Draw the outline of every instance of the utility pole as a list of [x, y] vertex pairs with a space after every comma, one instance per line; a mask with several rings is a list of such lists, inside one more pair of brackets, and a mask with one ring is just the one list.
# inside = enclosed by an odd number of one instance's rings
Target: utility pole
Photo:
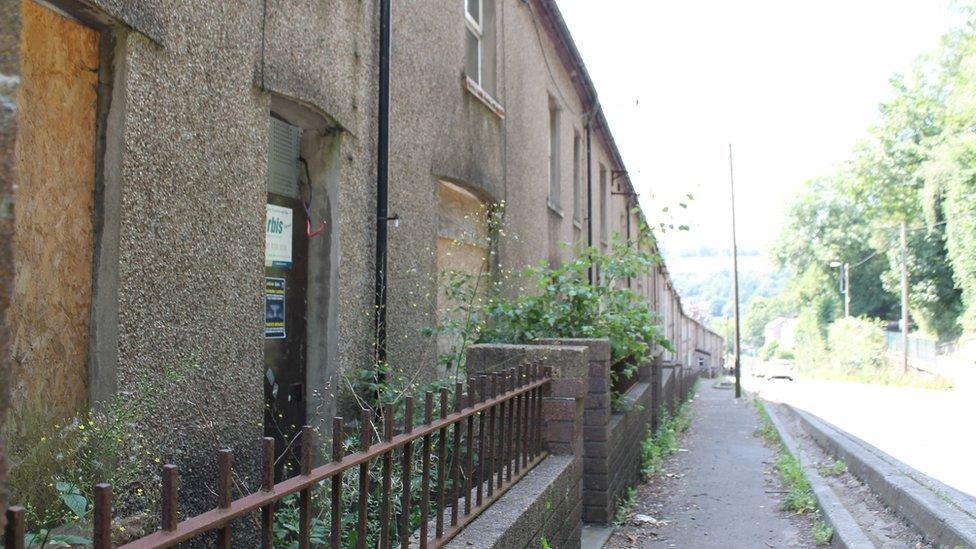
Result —
[[732, 230], [733, 285], [734, 335], [734, 362], [735, 384], [735, 398], [741, 398], [741, 377], [740, 334], [739, 293], [737, 259], [736, 219], [735, 208], [734, 178], [732, 148], [731, 142], [729, 148], [730, 180], [730, 187]]
[[902, 219], [900, 230], [901, 252], [901, 312], [902, 350], [902, 373], [908, 373], [909, 327], [909, 308], [908, 304], [909, 288], [908, 261], [907, 221]]

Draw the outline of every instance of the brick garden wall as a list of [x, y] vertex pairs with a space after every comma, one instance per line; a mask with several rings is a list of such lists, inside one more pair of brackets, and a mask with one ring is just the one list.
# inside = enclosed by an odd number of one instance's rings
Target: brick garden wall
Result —
[[[594, 522], [612, 522], [620, 501], [625, 495], [628, 488], [636, 485], [640, 479], [641, 459], [641, 442], [650, 430], [652, 405], [651, 396], [651, 388], [649, 383], [637, 383], [624, 395], [626, 411], [613, 414], [610, 421], [606, 463], [608, 473], [600, 479], [602, 491], [592, 494], [601, 507], [606, 500], [608, 512], [606, 516], [594, 518]], [[587, 497], [586, 504], [591, 501]]]
[[470, 375], [492, 372], [522, 362], [540, 362], [555, 369], [552, 392], [545, 400], [543, 413], [550, 456], [452, 542], [451, 547], [538, 547], [542, 537], [553, 547], [578, 547], [582, 522], [607, 523], [612, 521], [620, 500], [640, 480], [641, 442], [650, 430], [655, 417], [672, 413], [691, 386], [691, 369], [656, 361], [639, 366], [637, 382], [623, 395], [621, 412], [611, 410], [610, 345], [607, 339], [559, 339], [538, 341], [536, 345], [475, 345], [468, 349], [467, 367]]
[[551, 547], [566, 548], [579, 547], [582, 527], [583, 493], [583, 438], [584, 400], [587, 395], [589, 364], [587, 347], [579, 346], [512, 345], [473, 345], [467, 349], [466, 367], [469, 375], [474, 376], [504, 369], [523, 362], [537, 362], [552, 368], [553, 380], [543, 398], [544, 444], [549, 456], [451, 542], [450, 547], [512, 548], [539, 547], [543, 537]]

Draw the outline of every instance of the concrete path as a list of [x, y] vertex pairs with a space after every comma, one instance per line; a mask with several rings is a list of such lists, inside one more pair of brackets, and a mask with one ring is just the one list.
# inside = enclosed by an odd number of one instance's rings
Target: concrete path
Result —
[[779, 509], [783, 489], [773, 468], [775, 454], [754, 434], [760, 421], [751, 401], [746, 398], [736, 401], [731, 390], [716, 388], [714, 380], [703, 380], [699, 385], [699, 395], [693, 403], [693, 424], [682, 442], [683, 449], [669, 463], [660, 488], [649, 493], [642, 490], [640, 506], [636, 512], [650, 514], [658, 521], [667, 521], [649, 536], [634, 527], [621, 529], [610, 542], [611, 547], [745, 548], [784, 547], [812, 547], [807, 520], [791, 517]]

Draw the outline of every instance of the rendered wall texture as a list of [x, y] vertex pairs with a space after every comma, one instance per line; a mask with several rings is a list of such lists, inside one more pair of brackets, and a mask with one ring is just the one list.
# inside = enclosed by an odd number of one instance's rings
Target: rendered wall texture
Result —
[[92, 279], [92, 217], [95, 171], [96, 114], [99, 34], [29, 0], [22, 1], [21, 84], [18, 97], [19, 131], [16, 147], [18, 186], [15, 194], [17, 223], [14, 235], [16, 275], [8, 320], [12, 331], [12, 349], [15, 363], [14, 390], [18, 397], [14, 420], [20, 411], [33, 408], [59, 419], [82, 409], [87, 401], [87, 359]]
[[[118, 389], [131, 389], [140, 377], [173, 365], [191, 365], [190, 385], [152, 397], [153, 418], [146, 430], [155, 435], [163, 458], [178, 463], [185, 472], [184, 495], [193, 509], [213, 506], [214, 449], [222, 446], [235, 449], [235, 468], [246, 486], [254, 488], [255, 461], [263, 426], [264, 231], [268, 134], [273, 95], [301, 105], [338, 124], [338, 165], [329, 204], [336, 209], [331, 233], [342, 258], [338, 266], [338, 322], [327, 327], [338, 335], [335, 364], [351, 369], [368, 361], [372, 303], [372, 222], [375, 115], [373, 4], [355, 1], [269, 0], [265, 11], [261, 3], [208, 2], [105, 2], [102, 6], [138, 31], [126, 34], [120, 46], [113, 109], [121, 108], [119, 253]], [[312, 388], [331, 395], [338, 392], [334, 386]], [[309, 364], [308, 368], [329, 368], [327, 364]]]
[[[163, 391], [137, 395], [151, 412], [141, 426], [162, 460], [179, 463], [184, 479], [180, 505], [191, 511], [213, 506], [214, 451], [221, 446], [235, 449], [235, 470], [244, 486], [254, 487], [255, 463], [264, 415], [263, 372], [263, 267], [268, 133], [273, 95], [315, 112], [332, 124], [336, 144], [328, 202], [336, 210], [330, 230], [335, 254], [336, 320], [327, 325], [337, 349], [315, 366], [325, 373], [365, 366], [371, 357], [373, 225], [375, 165], [375, 20], [373, 3], [357, 1], [270, 0], [266, 3], [95, 0], [83, 10], [111, 41], [108, 97], [97, 95], [98, 49], [93, 41], [83, 87], [68, 89], [40, 71], [25, 73], [24, 109], [38, 93], [56, 94], [66, 110], [57, 126], [49, 122], [55, 113], [23, 113], [36, 127], [22, 127], [22, 164], [44, 180], [30, 179], [17, 206], [31, 230], [71, 249], [59, 256], [42, 247], [43, 238], [18, 244], [18, 252], [31, 261], [18, 271], [18, 314], [44, 316], [29, 326], [46, 332], [17, 332], [18, 354], [37, 361], [43, 349], [50, 365], [77, 364], [79, 370], [47, 372], [52, 384], [71, 388], [80, 403], [87, 397], [85, 359], [115, 355], [113, 367], [93, 373], [92, 389], [130, 394], [147, 378], [158, 378], [173, 367], [187, 372], [187, 382], [165, 385]], [[92, 186], [74, 195], [51, 186], [67, 179], [56, 174], [91, 173], [93, 165], [77, 166], [81, 159], [93, 160], [95, 145], [73, 145], [71, 130], [95, 138], [96, 98], [106, 128], [103, 180], [106, 229], [92, 242], [91, 229], [64, 226], [60, 216], [92, 222]], [[25, 39], [24, 55], [42, 57], [69, 67], [62, 51], [39, 51]], [[93, 250], [101, 250], [94, 308], [88, 304]], [[95, 357], [83, 345], [96, 329], [104, 328]], [[74, 318], [86, 320], [93, 314], [97, 322], [56, 329]], [[335, 385], [313, 388], [333, 398], [339, 391]], [[47, 9], [25, 0], [25, 14]], [[42, 136], [48, 157], [32, 152]], [[52, 3], [71, 12], [77, 4], [56, 0]], [[113, 308], [116, 315], [104, 322], [100, 315]], [[78, 119], [82, 102], [90, 118]], [[60, 42], [43, 42], [49, 50]]]

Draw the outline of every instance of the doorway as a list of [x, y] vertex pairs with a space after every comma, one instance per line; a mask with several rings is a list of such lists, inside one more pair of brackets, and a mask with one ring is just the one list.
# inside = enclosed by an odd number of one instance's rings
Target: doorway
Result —
[[270, 130], [266, 210], [265, 291], [265, 341], [264, 350], [265, 378], [265, 435], [275, 439], [278, 456], [275, 477], [287, 478], [298, 474], [299, 454], [296, 444], [298, 435], [307, 421], [306, 408], [308, 258], [309, 242], [306, 194], [309, 185], [301, 156], [302, 129], [272, 116]]

